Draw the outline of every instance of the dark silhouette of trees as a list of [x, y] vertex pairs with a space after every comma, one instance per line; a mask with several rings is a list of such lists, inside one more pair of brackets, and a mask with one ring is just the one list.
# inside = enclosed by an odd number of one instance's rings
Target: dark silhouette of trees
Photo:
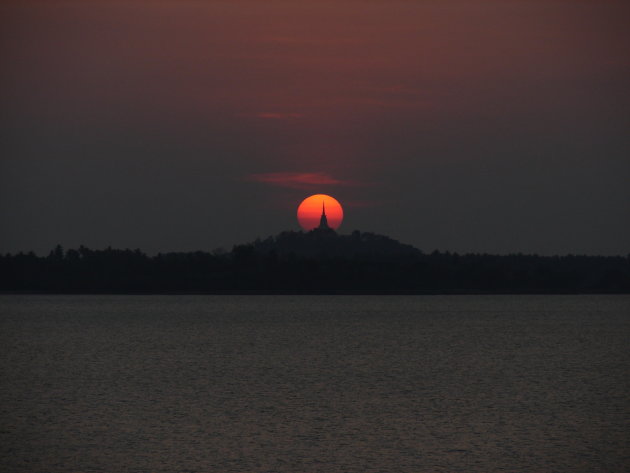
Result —
[[0, 256], [0, 291], [17, 292], [122, 293], [167, 293], [171, 292], [210, 293], [233, 292], [296, 292], [451, 293], [630, 293], [630, 257], [563, 256], [464, 254], [434, 251], [428, 254], [385, 236], [355, 231], [349, 235], [337, 235], [333, 230], [316, 230], [307, 233], [287, 232], [243, 245], [237, 245], [229, 252], [161, 253], [150, 257], [138, 250], [118, 249], [91, 250], [83, 246], [65, 251], [59, 244], [47, 257], [40, 257], [31, 252]]

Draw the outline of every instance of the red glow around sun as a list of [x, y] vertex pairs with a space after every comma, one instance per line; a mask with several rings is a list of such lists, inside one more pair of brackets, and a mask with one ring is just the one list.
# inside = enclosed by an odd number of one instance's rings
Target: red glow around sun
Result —
[[325, 212], [327, 217], [328, 225], [335, 230], [340, 226], [343, 220], [343, 210], [341, 204], [334, 198], [330, 196], [322, 194], [316, 194], [304, 199], [297, 209], [297, 216], [299, 224], [305, 231], [309, 231], [319, 226], [322, 213], [322, 207], [325, 206]]

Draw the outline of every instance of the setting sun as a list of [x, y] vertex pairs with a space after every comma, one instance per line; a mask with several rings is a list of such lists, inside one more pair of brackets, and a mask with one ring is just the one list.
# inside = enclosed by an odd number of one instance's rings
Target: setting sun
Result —
[[300, 226], [306, 231], [310, 231], [319, 226], [323, 210], [325, 210], [327, 221], [329, 227], [336, 230], [341, 224], [343, 220], [343, 210], [341, 204], [334, 198], [330, 196], [322, 194], [316, 194], [304, 199], [297, 209], [297, 216]]

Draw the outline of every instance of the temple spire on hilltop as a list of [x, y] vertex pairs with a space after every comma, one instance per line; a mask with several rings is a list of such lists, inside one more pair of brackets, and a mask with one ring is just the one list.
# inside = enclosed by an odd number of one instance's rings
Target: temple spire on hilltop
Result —
[[325, 201], [322, 201], [322, 214], [320, 220], [319, 229], [328, 229], [330, 228], [327, 222], [327, 219], [325, 211]]

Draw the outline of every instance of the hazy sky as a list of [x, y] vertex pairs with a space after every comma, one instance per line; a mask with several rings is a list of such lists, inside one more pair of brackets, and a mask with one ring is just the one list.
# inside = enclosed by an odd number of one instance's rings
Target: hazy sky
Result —
[[31, 249], [44, 254], [53, 246], [139, 247], [149, 252], [224, 248], [298, 227], [294, 212], [302, 199], [317, 192], [333, 195], [345, 206], [342, 234], [357, 229], [385, 234], [428, 251], [625, 254], [630, 250], [630, 2], [595, 0], [242, 1], [14, 1], [0, 2], [0, 253]]

